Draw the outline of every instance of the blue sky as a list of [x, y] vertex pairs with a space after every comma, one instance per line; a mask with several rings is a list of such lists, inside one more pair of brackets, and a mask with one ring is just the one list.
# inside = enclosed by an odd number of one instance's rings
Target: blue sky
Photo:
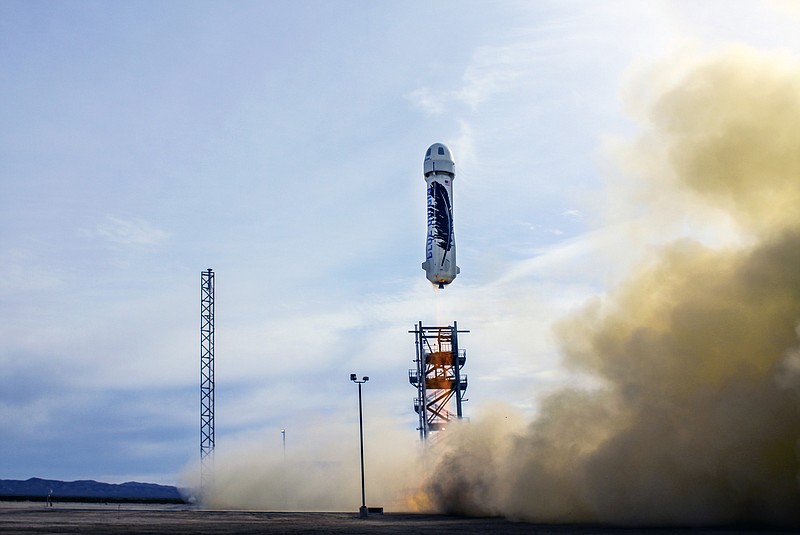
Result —
[[[367, 425], [413, 449], [417, 437], [407, 373], [414, 357], [413, 324], [460, 323], [470, 379], [468, 414], [499, 401], [534, 415], [539, 396], [574, 379], [560, 365], [551, 323], [615, 283], [639, 253], [628, 232], [640, 208], [607, 201], [618, 172], [610, 148], [638, 132], [637, 97], [647, 92], [648, 70], [670, 55], [739, 43], [800, 54], [797, 8], [782, 2], [436, 2], [182, 2], [0, 1], [0, 269], [0, 419], [0, 479], [34, 477], [175, 483], [199, 450], [199, 273], [210, 266], [217, 274], [217, 451], [252, 443], [274, 454], [284, 428], [290, 445], [355, 440], [355, 391], [348, 374], [369, 375]], [[433, 142], [446, 142], [456, 158], [454, 205], [460, 277], [439, 293], [424, 278], [425, 192], [421, 159]]]

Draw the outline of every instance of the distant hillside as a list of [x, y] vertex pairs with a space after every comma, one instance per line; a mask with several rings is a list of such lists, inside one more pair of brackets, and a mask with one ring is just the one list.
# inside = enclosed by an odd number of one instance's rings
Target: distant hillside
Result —
[[63, 501], [67, 500], [84, 501], [145, 502], [184, 502], [183, 498], [176, 487], [146, 483], [130, 482], [119, 484], [111, 484], [88, 480], [84, 480], [68, 482], [35, 478], [31, 478], [25, 481], [0, 479], [0, 499], [37, 499], [45, 500], [49, 494], [53, 501]]

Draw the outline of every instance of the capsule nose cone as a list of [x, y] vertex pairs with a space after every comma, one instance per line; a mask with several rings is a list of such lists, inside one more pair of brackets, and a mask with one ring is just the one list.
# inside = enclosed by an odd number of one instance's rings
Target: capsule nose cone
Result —
[[454, 168], [455, 166], [452, 154], [448, 147], [441, 143], [435, 143], [427, 149], [424, 161], [424, 175], [427, 176], [432, 173], [437, 172], [447, 173], [451, 175], [455, 174]]

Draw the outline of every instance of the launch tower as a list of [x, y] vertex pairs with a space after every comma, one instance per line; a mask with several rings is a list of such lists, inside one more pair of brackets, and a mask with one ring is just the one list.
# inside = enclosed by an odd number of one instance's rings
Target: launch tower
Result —
[[214, 272], [210, 268], [201, 273], [201, 305], [200, 352], [200, 442], [201, 494], [205, 495], [209, 487], [213, 482], [213, 455], [215, 444], [214, 409], [215, 392], [214, 379], [214, 306], [215, 283]]
[[459, 331], [455, 320], [452, 326], [424, 326], [420, 321], [411, 333], [415, 333], [416, 345], [416, 369], [409, 369], [409, 381], [417, 390], [417, 395], [414, 401], [414, 407], [419, 419], [420, 440], [426, 441], [430, 432], [443, 430], [449, 421], [462, 418], [462, 402], [467, 401], [462, 397], [467, 388], [467, 376], [462, 374], [461, 370], [466, 362], [466, 351], [458, 346], [458, 334], [470, 332], [463, 330]]

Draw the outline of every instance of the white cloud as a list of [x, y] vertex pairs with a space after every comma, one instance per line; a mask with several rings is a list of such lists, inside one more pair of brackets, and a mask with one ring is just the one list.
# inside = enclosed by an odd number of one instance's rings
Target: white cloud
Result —
[[115, 216], [107, 215], [104, 222], [99, 224], [92, 230], [85, 231], [83, 235], [102, 239], [116, 245], [126, 245], [143, 246], [156, 245], [164, 242], [169, 239], [170, 234], [147, 221], [139, 218], [125, 219]]
[[429, 88], [423, 87], [414, 90], [404, 96], [413, 106], [430, 115], [441, 115], [446, 109], [446, 96], [441, 94], [434, 94]]
[[0, 277], [0, 291], [8, 298], [13, 295], [28, 292], [34, 292], [51, 290], [63, 284], [63, 274], [59, 273], [48, 265], [48, 259], [41, 255], [26, 248], [13, 248], [0, 253], [0, 263], [3, 267], [3, 277]]

